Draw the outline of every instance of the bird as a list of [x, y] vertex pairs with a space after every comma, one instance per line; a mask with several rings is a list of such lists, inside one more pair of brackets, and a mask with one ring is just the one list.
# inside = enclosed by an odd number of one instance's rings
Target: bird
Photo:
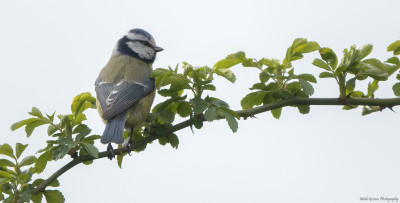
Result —
[[99, 114], [106, 125], [100, 141], [104, 144], [108, 144], [107, 150], [110, 151], [109, 156], [110, 160], [114, 157], [113, 150], [111, 143], [122, 144], [124, 141], [124, 129], [130, 129], [130, 138], [128, 145], [131, 150], [133, 130], [144, 122], [148, 115], [155, 96], [155, 80], [151, 78], [152, 66], [155, 60], [157, 53], [163, 51], [163, 48], [156, 46], [155, 40], [151, 34], [144, 30], [139, 28], [135, 28], [128, 31], [128, 33], [118, 40], [112, 52], [110, 59], [100, 72], [95, 82], [96, 99], [97, 109]]

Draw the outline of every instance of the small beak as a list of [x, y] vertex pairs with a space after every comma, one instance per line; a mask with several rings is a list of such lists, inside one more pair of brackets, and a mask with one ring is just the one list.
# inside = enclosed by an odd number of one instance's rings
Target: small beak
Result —
[[155, 46], [157, 47], [154, 47], [154, 48], [156, 52], [160, 52], [164, 50], [163, 48], [159, 47]]

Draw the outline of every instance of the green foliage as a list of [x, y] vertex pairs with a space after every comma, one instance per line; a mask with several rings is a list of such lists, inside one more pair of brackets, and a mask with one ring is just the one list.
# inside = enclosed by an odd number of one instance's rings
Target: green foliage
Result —
[[[5, 155], [8, 159], [0, 159], [0, 200], [3, 200], [5, 202], [14, 202], [18, 199], [28, 202], [31, 200], [34, 202], [41, 202], [39, 197], [43, 192], [36, 195], [32, 195], [33, 188], [38, 185], [44, 181], [43, 179], [37, 179], [33, 181], [33, 175], [39, 173], [40, 173], [36, 167], [37, 157], [32, 155], [27, 156], [20, 160], [20, 158], [24, 151], [28, 146], [27, 144], [16, 143], [14, 150], [9, 144], [0, 145], [0, 154]], [[58, 197], [62, 196], [61, 192], [57, 190], [57, 194], [58, 202], [64, 202], [64, 199]], [[52, 187], [58, 187], [59, 185], [58, 181], [56, 181], [48, 186]], [[37, 112], [34, 116], [41, 116]], [[46, 193], [50, 190], [45, 190], [44, 193]]]
[[[294, 72], [295, 68], [293, 67], [292, 62], [304, 57], [304, 54], [318, 50], [320, 48], [318, 43], [310, 41], [310, 42], [303, 38], [299, 38], [294, 40], [291, 46], [287, 49], [286, 54], [282, 62], [277, 59], [268, 59], [264, 58], [260, 60], [252, 59], [252, 64], [247, 62], [251, 59], [241, 58], [242, 64], [243, 66], [254, 67], [260, 70], [261, 72], [259, 76], [260, 81], [254, 84], [250, 90], [257, 90], [246, 95], [241, 101], [241, 105], [243, 109], [248, 109], [263, 104], [267, 104], [296, 97], [309, 97], [315, 92], [311, 84], [317, 82], [316, 78], [310, 74], [300, 74], [296, 75]], [[282, 111], [278, 109], [271, 112], [275, 119], [279, 119]], [[324, 68], [328, 68], [327, 64], [321, 60], [317, 60], [313, 62]]]
[[[193, 121], [193, 125], [200, 130], [204, 121], [211, 121], [225, 117], [229, 125], [233, 131], [237, 131], [237, 125], [233, 123], [240, 118], [229, 111], [229, 105], [225, 102], [217, 98], [210, 97], [203, 95], [208, 91], [215, 91], [216, 89], [213, 83], [214, 75], [220, 76], [231, 82], [235, 81], [236, 77], [230, 69], [233, 66], [247, 60], [243, 52], [230, 55], [219, 61], [211, 69], [207, 66], [199, 67], [195, 67], [188, 63], [184, 62], [182, 66], [183, 73], [178, 72], [179, 66], [177, 65], [173, 70], [170, 66], [168, 69], [159, 68], [153, 71], [152, 75], [156, 80], [156, 86], [160, 95], [167, 98], [164, 102], [157, 104], [151, 111], [157, 115], [157, 117], [150, 127], [152, 129], [162, 129], [171, 124], [175, 120], [175, 116], [178, 115], [183, 118], [190, 117]], [[174, 147], [177, 142], [171, 143], [171, 139], [161, 138], [160, 144], [164, 145], [169, 142]], [[229, 119], [225, 116], [225, 112], [229, 112]]]
[[[52, 191], [48, 190], [32, 196], [31, 192], [33, 187], [38, 185], [38, 181], [34, 182], [36, 184], [31, 184], [33, 174], [38, 174], [43, 172], [47, 165], [47, 162], [51, 161], [61, 159], [68, 154], [73, 158], [80, 154], [87, 154], [96, 158], [98, 157], [98, 149], [93, 145], [95, 140], [101, 137], [97, 135], [89, 135], [91, 131], [86, 125], [82, 123], [86, 118], [84, 111], [90, 108], [95, 108], [95, 98], [88, 93], [82, 93], [74, 98], [71, 107], [71, 114], [61, 115], [57, 115], [58, 122], [55, 121], [55, 112], [52, 115], [44, 114], [37, 108], [33, 107], [29, 113], [32, 117], [18, 122], [11, 125], [11, 130], [16, 130], [24, 126], [27, 137], [30, 137], [35, 129], [40, 126], [47, 125], [47, 132], [49, 139], [45, 148], [39, 150], [39, 156], [28, 156], [18, 162], [19, 158], [28, 145], [17, 143], [14, 151], [8, 144], [0, 145], [0, 153], [9, 157], [15, 160], [15, 164], [9, 161], [2, 161], [2, 167], [14, 167], [14, 172], [12, 178], [8, 181], [13, 183], [13, 189], [16, 190], [16, 184], [21, 184], [20, 192], [13, 194], [18, 194], [18, 197], [25, 201], [41, 202], [43, 194], [47, 201], [64, 202], [61, 192], [56, 190]], [[28, 170], [21, 172], [20, 168], [30, 166]], [[10, 194], [9, 200], [16, 198]], [[10, 174], [9, 170], [2, 173]], [[9, 177], [7, 174], [4, 175]]]
[[[180, 66], [156, 69], [152, 72], [159, 95], [166, 99], [162, 102], [155, 105], [145, 123], [132, 131], [132, 140], [135, 147], [132, 151], [137, 152], [144, 151], [150, 142], [158, 138], [158, 143], [162, 145], [169, 145], [177, 150], [179, 143], [179, 138], [175, 133], [182, 126], [199, 129], [203, 127], [204, 123], [224, 119], [233, 132], [238, 131], [238, 120], [242, 117], [246, 118], [254, 115], [246, 112], [255, 112], [262, 108], [269, 108], [273, 117], [277, 119], [281, 117], [283, 108], [281, 104], [294, 101], [298, 98], [308, 98], [314, 94], [313, 84], [317, 83], [315, 76], [308, 73], [297, 74], [298, 68], [294, 66], [293, 62], [303, 58], [304, 54], [313, 52], [318, 50], [320, 57], [313, 60], [312, 64], [324, 71], [319, 74], [319, 78], [332, 78], [337, 82], [339, 101], [343, 103], [345, 110], [356, 109], [357, 105], [345, 104], [348, 98], [362, 98], [373, 99], [379, 88], [379, 82], [385, 81], [399, 70], [400, 41], [394, 42], [388, 46], [387, 50], [393, 52], [393, 56], [385, 61], [366, 57], [372, 52], [373, 46], [368, 44], [359, 48], [354, 45], [343, 51], [343, 56], [340, 62], [337, 56], [332, 49], [325, 47], [321, 48], [318, 43], [302, 38], [298, 38], [293, 41], [282, 60], [267, 58], [260, 59], [248, 58], [244, 52], [234, 53], [215, 63], [213, 67], [204, 66], [198, 67], [185, 62]], [[0, 145], [0, 199], [6, 202], [26, 201], [41, 202], [45, 199], [48, 202], [64, 202], [65, 198], [60, 191], [45, 189], [39, 192], [34, 190], [39, 186], [57, 187], [61, 184], [56, 180], [50, 183], [42, 179], [35, 179], [34, 175], [42, 173], [50, 161], [55, 161], [68, 157], [74, 158], [85, 155], [83, 164], [91, 164], [94, 159], [104, 157], [104, 153], [99, 155], [99, 151], [94, 144], [102, 136], [93, 134], [91, 129], [83, 122], [87, 119], [84, 111], [95, 107], [96, 99], [89, 93], [82, 93], [74, 98], [70, 108], [71, 112], [63, 115], [45, 114], [35, 107], [29, 113], [30, 117], [15, 123], [10, 127], [13, 131], [23, 127], [27, 137], [31, 136], [36, 128], [40, 126], [46, 126], [48, 139], [44, 148], [39, 150], [36, 154], [21, 157], [28, 144], [17, 143], [14, 148], [7, 143]], [[243, 110], [239, 111], [233, 111], [226, 101], [208, 95], [209, 91], [216, 91], [214, 77], [219, 76], [233, 83], [237, 78], [231, 68], [238, 65], [246, 68], [251, 67], [259, 70], [250, 88], [250, 92], [241, 99], [240, 103]], [[118, 146], [123, 149], [117, 155], [117, 163], [120, 169], [128, 148], [122, 148], [130, 139], [130, 132], [124, 132], [125, 142]], [[392, 106], [363, 106], [362, 115], [381, 111]], [[296, 107], [301, 114], [307, 114], [311, 111], [309, 103], [298, 103], [292, 107]], [[368, 89], [364, 92], [357, 89], [357, 81], [368, 80]], [[400, 82], [393, 86], [393, 91], [396, 96], [400, 96]], [[400, 73], [395, 76], [400, 81]], [[177, 124], [181, 120], [186, 120]]]
[[387, 51], [393, 51], [394, 56], [395, 55], [399, 55], [400, 53], [400, 40], [398, 40], [392, 43], [387, 47]]
[[[387, 80], [389, 76], [399, 69], [399, 63], [397, 63], [397, 57], [389, 59], [386, 63], [374, 58], [364, 59], [372, 52], [373, 46], [368, 44], [358, 48], [354, 45], [348, 49], [344, 49], [343, 53], [343, 57], [339, 65], [337, 65], [337, 58], [335, 53], [330, 48], [320, 48], [319, 52], [322, 59], [315, 59], [312, 64], [329, 72], [323, 72], [318, 76], [321, 78], [334, 78], [337, 82], [339, 86], [339, 94], [342, 99], [349, 95], [353, 97], [373, 97], [373, 93], [377, 90], [378, 82]], [[365, 80], [366, 78], [370, 78], [374, 80], [368, 87], [368, 94], [365, 94], [360, 91], [355, 91], [356, 80]], [[354, 77], [346, 81], [346, 77], [350, 74], [354, 76]], [[394, 50], [395, 42], [391, 46], [389, 50]]]

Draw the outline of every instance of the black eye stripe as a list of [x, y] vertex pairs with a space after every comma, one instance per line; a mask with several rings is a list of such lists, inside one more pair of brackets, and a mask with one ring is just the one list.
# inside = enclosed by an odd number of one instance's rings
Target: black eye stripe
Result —
[[130, 40], [128, 41], [135, 42], [139, 42], [146, 46], [153, 47], [148, 41], [140, 40]]

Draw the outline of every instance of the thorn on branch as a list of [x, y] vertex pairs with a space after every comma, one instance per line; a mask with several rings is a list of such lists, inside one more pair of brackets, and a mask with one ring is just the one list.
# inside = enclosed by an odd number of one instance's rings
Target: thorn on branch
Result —
[[340, 98], [339, 96], [338, 101], [338, 102], [343, 105], [348, 105], [347, 102], [348, 97], [347, 96], [344, 98]]

